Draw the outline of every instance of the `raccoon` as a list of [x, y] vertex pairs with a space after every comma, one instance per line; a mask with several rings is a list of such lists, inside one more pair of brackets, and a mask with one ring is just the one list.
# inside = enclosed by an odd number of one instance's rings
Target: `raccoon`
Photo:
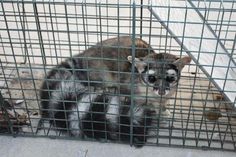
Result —
[[[146, 42], [141, 39], [137, 38], [133, 41], [130, 37], [126, 36], [109, 39], [100, 42], [81, 53], [69, 58], [56, 67], [51, 70], [46, 77], [41, 89], [41, 113], [43, 119], [48, 119], [58, 129], [69, 131], [71, 135], [82, 137], [91, 137], [97, 139], [117, 140], [127, 142], [132, 141], [135, 146], [141, 146], [146, 142], [148, 129], [145, 126], [152, 124], [151, 117], [154, 114], [158, 114], [160, 108], [166, 105], [169, 97], [175, 93], [180, 76], [181, 71], [185, 65], [190, 63], [191, 59], [187, 56], [180, 58], [174, 55], [165, 53], [155, 53], [152, 47]], [[134, 59], [132, 56], [132, 43], [135, 43], [135, 54]], [[150, 105], [153, 109], [146, 107]]]

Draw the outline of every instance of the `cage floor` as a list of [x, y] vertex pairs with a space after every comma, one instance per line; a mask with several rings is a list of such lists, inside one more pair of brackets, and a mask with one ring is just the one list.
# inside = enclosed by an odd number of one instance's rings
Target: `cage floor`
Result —
[[[194, 147], [235, 150], [236, 126], [236, 119], [235, 112], [223, 98], [217, 90], [201, 72], [195, 73], [190, 70], [184, 70], [189, 72], [184, 72], [181, 79], [176, 97], [170, 100], [168, 108], [171, 114], [167, 117], [160, 117], [163, 119], [160, 124], [154, 124], [152, 131], [150, 133], [151, 138], [148, 141], [148, 145], [166, 145]], [[14, 102], [14, 109], [13, 113], [17, 112], [26, 116], [27, 121], [27, 125], [20, 125], [15, 127], [21, 128], [18, 134], [21, 135], [67, 137], [66, 135], [56, 131], [49, 124], [44, 123], [44, 129], [38, 129], [40, 119], [39, 110], [39, 90], [46, 72], [42, 70], [39, 65], [19, 65], [17, 70], [13, 65], [9, 64], [3, 66], [7, 67], [0, 72], [0, 86], [3, 97]]]

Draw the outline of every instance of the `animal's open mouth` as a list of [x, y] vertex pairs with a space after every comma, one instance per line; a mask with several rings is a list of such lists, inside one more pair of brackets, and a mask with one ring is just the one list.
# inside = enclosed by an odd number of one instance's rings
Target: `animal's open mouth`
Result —
[[164, 90], [154, 89], [154, 93], [157, 95], [161, 96], [165, 96], [169, 94], [169, 90]]

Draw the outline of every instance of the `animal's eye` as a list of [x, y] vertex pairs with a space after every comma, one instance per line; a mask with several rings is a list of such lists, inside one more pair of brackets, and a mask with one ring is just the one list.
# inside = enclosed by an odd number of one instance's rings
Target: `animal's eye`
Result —
[[171, 83], [175, 81], [175, 77], [167, 76], [166, 79], [167, 82]]
[[150, 75], [148, 76], [148, 80], [150, 83], [154, 83], [156, 81], [156, 77], [152, 75]]

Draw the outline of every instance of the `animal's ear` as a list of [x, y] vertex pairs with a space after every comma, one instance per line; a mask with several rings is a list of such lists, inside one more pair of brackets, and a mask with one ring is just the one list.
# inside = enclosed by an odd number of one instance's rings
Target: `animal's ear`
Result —
[[138, 58], [134, 58], [134, 62], [132, 59], [132, 56], [128, 56], [127, 58], [130, 63], [133, 64], [133, 62], [139, 73], [142, 73], [144, 71], [145, 71], [146, 64], [142, 59]]
[[188, 56], [182, 56], [181, 58], [177, 58], [175, 62], [174, 61], [174, 65], [176, 65], [180, 71], [181, 70], [183, 69], [185, 65], [189, 64], [191, 62], [191, 58]]

